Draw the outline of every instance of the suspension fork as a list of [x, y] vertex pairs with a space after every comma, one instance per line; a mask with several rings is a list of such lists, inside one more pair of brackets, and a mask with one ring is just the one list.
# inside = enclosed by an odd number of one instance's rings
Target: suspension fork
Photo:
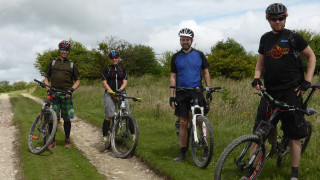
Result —
[[[191, 111], [193, 116], [192, 119], [192, 129], [194, 136], [194, 142], [199, 143], [199, 140], [197, 134], [196, 122], [197, 116], [203, 116], [204, 114], [204, 108], [199, 106], [200, 105], [196, 105], [191, 107]], [[203, 136], [207, 137], [206, 136], [206, 127], [205, 123], [202, 123], [201, 126], [202, 126], [202, 130]], [[201, 114], [195, 114], [195, 112], [198, 108], [199, 110], [200, 108]]]

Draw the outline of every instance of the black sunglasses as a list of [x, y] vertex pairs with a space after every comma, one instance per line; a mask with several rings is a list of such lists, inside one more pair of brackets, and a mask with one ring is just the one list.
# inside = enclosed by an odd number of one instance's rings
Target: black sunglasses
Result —
[[280, 17], [278, 18], [270, 18], [271, 21], [275, 22], [279, 20], [280, 21], [282, 21], [286, 18], [284, 17]]

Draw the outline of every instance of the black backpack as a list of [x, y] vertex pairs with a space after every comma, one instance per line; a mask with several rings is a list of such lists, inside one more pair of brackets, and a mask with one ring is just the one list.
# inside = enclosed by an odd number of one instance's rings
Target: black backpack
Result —
[[293, 51], [294, 61], [294, 63], [298, 68], [301, 74], [301, 81], [302, 83], [305, 79], [304, 76], [304, 72], [303, 67], [302, 58], [297, 48], [297, 43], [295, 39], [296, 32], [292, 30], [290, 30], [289, 33], [288, 40], [289, 44]]

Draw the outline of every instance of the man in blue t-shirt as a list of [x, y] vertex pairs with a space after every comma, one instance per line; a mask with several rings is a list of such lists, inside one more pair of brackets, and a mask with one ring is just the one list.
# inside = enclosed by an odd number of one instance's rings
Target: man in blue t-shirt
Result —
[[[203, 88], [201, 81], [202, 81], [201, 70], [202, 70], [207, 90], [210, 86], [210, 75], [208, 69], [209, 65], [207, 60], [203, 52], [196, 50], [191, 47], [193, 41], [194, 35], [193, 31], [187, 28], [185, 28], [179, 31], [180, 42], [182, 49], [173, 55], [171, 62], [170, 86], [175, 86], [187, 88], [197, 88], [195, 87]], [[181, 153], [175, 159], [174, 157], [174, 161], [180, 161], [186, 159], [187, 143], [188, 132], [187, 131], [187, 125], [190, 119], [189, 116], [190, 105], [190, 101], [193, 97], [193, 93], [185, 91], [176, 91], [176, 98], [174, 98], [174, 89], [170, 88], [170, 105], [175, 111], [175, 115], [179, 116], [180, 126], [180, 130], [179, 134]], [[202, 93], [198, 95], [199, 101], [199, 105], [203, 107], [206, 103], [204, 97]], [[209, 103], [212, 99], [211, 93], [207, 93], [207, 102]]]

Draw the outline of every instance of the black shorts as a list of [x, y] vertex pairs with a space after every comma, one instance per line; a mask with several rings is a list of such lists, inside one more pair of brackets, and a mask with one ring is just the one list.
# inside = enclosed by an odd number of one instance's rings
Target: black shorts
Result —
[[[175, 115], [179, 117], [181, 117], [188, 118], [192, 103], [195, 103], [191, 101], [194, 99], [194, 91], [182, 90], [176, 92], [176, 100], [177, 104], [175, 108]], [[199, 92], [197, 92], [196, 95], [198, 99], [199, 105], [199, 106], [204, 107], [204, 113], [207, 114], [209, 109], [208, 108], [206, 105], [206, 104], [203, 93]]]
[[[292, 111], [288, 112], [283, 112], [279, 115], [274, 124], [275, 126], [279, 119], [283, 122], [281, 127], [284, 133], [284, 136], [290, 139], [300, 139], [305, 137], [308, 135], [307, 132], [305, 119], [303, 113], [296, 111]], [[285, 102], [290, 105], [293, 105], [302, 106], [302, 100], [301, 96], [297, 96], [297, 92], [292, 88], [292, 89], [278, 91], [274, 91], [268, 92], [274, 99]], [[261, 120], [267, 121], [268, 116], [270, 115], [271, 109], [270, 105], [262, 98], [259, 105], [253, 131], [257, 128]]]

